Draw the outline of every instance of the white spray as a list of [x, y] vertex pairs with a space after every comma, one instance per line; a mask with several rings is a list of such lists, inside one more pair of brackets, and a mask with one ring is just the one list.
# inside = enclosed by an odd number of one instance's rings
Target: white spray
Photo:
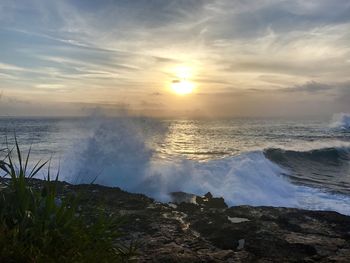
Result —
[[[91, 132], [77, 143], [64, 159], [64, 165], [62, 169], [63, 179], [72, 183], [88, 183], [93, 182], [108, 186], [116, 186], [131, 192], [143, 193], [161, 201], [169, 201], [169, 192], [178, 191], [183, 191], [195, 194], [202, 195], [209, 191], [216, 196], [223, 196], [229, 205], [261, 205], [295, 207], [310, 209], [333, 210], [346, 214], [350, 214], [350, 198], [346, 196], [327, 193], [318, 189], [292, 184], [287, 177], [288, 172], [266, 158], [261, 150], [219, 160], [200, 162], [178, 158], [170, 160], [163, 160], [155, 157], [155, 151], [146, 144], [147, 139], [144, 133], [144, 124], [127, 117], [120, 117], [115, 119], [109, 119], [101, 118], [89, 121], [87, 127], [91, 127]], [[157, 125], [156, 121], [151, 121], [153, 125]]]
[[338, 113], [333, 116], [331, 126], [333, 128], [341, 129], [345, 130], [350, 129], [350, 114], [346, 113]]

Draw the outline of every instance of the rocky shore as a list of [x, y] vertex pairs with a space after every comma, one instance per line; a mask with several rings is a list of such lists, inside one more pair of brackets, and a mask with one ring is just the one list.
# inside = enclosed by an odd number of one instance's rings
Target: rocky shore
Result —
[[[166, 204], [156, 202], [152, 199], [140, 194], [131, 194], [120, 189], [93, 185], [70, 185], [66, 183], [60, 183], [60, 195], [72, 194], [78, 193], [82, 209], [89, 209], [98, 212], [98, 208], [102, 207], [110, 215], [123, 217], [126, 223], [122, 225], [123, 237], [123, 242], [137, 242], [139, 249], [139, 256], [136, 262], [350, 262], [350, 217], [335, 212], [321, 211], [310, 211], [287, 208], [259, 207], [244, 206], [228, 207], [222, 198], [215, 198], [209, 193], [202, 197], [184, 193], [172, 193], [173, 202]], [[39, 180], [33, 184], [41, 185]]]

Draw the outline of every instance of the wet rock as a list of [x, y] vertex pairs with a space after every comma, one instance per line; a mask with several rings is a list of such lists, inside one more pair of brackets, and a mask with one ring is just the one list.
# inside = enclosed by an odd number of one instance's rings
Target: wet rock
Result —
[[220, 209], [224, 209], [228, 207], [223, 198], [222, 197], [216, 198], [218, 197], [213, 197], [211, 193], [209, 191], [208, 193], [203, 196], [205, 197], [202, 197], [196, 196], [196, 203], [200, 205], [201, 206], [208, 208]]
[[196, 204], [196, 195], [191, 194], [183, 192], [171, 192], [170, 195], [172, 202], [177, 204], [184, 203], [189, 203]]

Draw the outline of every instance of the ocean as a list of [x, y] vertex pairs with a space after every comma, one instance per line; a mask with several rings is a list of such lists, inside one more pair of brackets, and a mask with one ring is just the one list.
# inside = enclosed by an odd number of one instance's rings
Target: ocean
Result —
[[[216, 120], [201, 120], [181, 119], [163, 120], [147, 118], [125, 117], [110, 118], [99, 116], [80, 118], [0, 118], [0, 148], [13, 145], [15, 133], [23, 152], [32, 147], [32, 166], [36, 161], [51, 159], [51, 170], [59, 171], [60, 179], [73, 183], [96, 183], [109, 186], [117, 186], [128, 191], [146, 194], [160, 201], [169, 201], [169, 192], [182, 191], [202, 195], [210, 191], [215, 196], [222, 196], [229, 205], [241, 205], [294, 207], [315, 210], [331, 210], [350, 215], [350, 117], [342, 113], [333, 119], [301, 120], [239, 118]], [[43, 178], [46, 174], [42, 172], [37, 176]]]

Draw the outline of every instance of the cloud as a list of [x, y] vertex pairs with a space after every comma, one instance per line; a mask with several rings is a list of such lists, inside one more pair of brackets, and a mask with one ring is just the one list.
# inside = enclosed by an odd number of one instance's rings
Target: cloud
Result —
[[314, 81], [310, 81], [304, 84], [300, 85], [299, 85], [289, 88], [282, 89], [279, 91], [286, 92], [298, 92], [315, 93], [332, 90], [332, 86], [328, 85], [329, 84], [319, 83]]
[[252, 1], [230, 0], [171, 0], [137, 1], [117, 0], [37, 1], [2, 0], [0, 4], [0, 87], [7, 92], [11, 91], [16, 97], [27, 99], [34, 95], [47, 103], [97, 103], [104, 100], [108, 105], [125, 101], [137, 102], [148, 101], [149, 96], [160, 96], [168, 99], [164, 108], [177, 109], [179, 101], [169, 95], [168, 87], [174, 78], [174, 66], [185, 65], [192, 67], [194, 71], [191, 81], [196, 82], [198, 97], [205, 98], [203, 102], [190, 101], [185, 106], [188, 111], [201, 109], [198, 104], [204, 103], [219, 105], [221, 100], [240, 105], [241, 109], [228, 106], [224, 114], [232, 114], [233, 109], [241, 113], [243, 108], [249, 111], [242, 103], [236, 102], [237, 97], [264, 105], [267, 94], [278, 97], [280, 106], [293, 100], [295, 105], [300, 101], [298, 94], [302, 94], [319, 102], [340, 98], [333, 106], [341, 100], [343, 104], [348, 97], [347, 87], [341, 88], [339, 83], [347, 83], [350, 57], [350, 3], [346, 0], [303, 1], [299, 0], [258, 0]]
[[19, 66], [4, 63], [0, 63], [0, 70], [3, 71], [25, 71], [27, 70], [21, 67], [17, 67]]
[[213, 25], [217, 30], [213, 32], [217, 37], [234, 38], [254, 38], [265, 34], [267, 27], [275, 32], [284, 34], [294, 31], [308, 31], [313, 28], [328, 25], [333, 25], [346, 23], [350, 22], [349, 14], [350, 8], [349, 2], [345, 0], [333, 1], [318, 1], [314, 0], [310, 1], [245, 1], [217, 1], [210, 5], [212, 11], [221, 14], [213, 18]]

